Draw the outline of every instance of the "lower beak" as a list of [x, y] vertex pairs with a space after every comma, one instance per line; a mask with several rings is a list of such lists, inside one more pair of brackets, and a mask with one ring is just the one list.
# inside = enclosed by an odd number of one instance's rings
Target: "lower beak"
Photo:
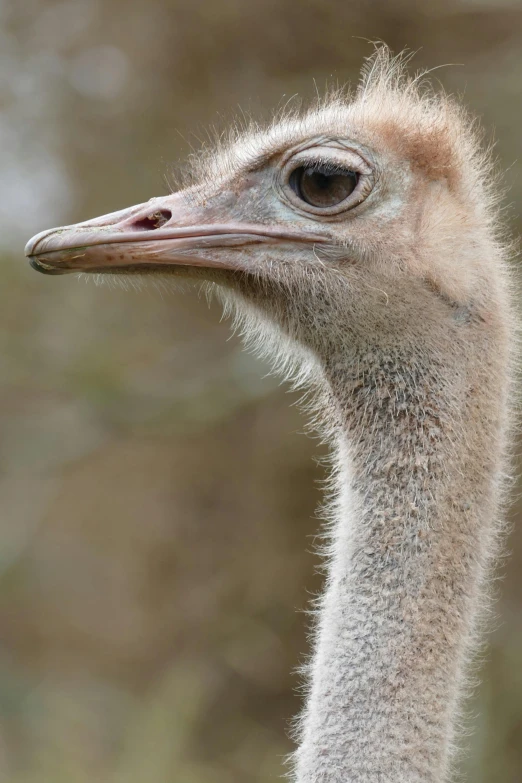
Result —
[[173, 266], [207, 267], [229, 269], [245, 269], [244, 255], [233, 251], [248, 245], [305, 242], [317, 243], [325, 240], [320, 235], [288, 228], [253, 223], [229, 222], [212, 222], [211, 209], [189, 207], [181, 194], [175, 194], [77, 224], [48, 230], [34, 236], [26, 245], [25, 252], [33, 268], [45, 274], [60, 274], [77, 271], [92, 272], [163, 270]]

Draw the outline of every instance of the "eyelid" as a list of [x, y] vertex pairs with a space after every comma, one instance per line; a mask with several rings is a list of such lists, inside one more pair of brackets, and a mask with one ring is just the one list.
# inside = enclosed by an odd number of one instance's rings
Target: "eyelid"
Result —
[[291, 174], [295, 171], [301, 168], [310, 168], [321, 173], [329, 175], [335, 174], [346, 175], [352, 175], [350, 174], [360, 175], [361, 173], [356, 167], [349, 167], [336, 161], [331, 159], [315, 157], [307, 158], [304, 157], [296, 161], [297, 165], [291, 170]]
[[312, 165], [319, 161], [326, 164], [337, 164], [344, 169], [348, 169], [357, 171], [362, 174], [369, 174], [373, 171], [373, 166], [359, 150], [348, 146], [338, 147], [315, 145], [292, 152], [290, 152], [283, 158], [282, 165], [283, 169], [293, 168], [299, 165]]

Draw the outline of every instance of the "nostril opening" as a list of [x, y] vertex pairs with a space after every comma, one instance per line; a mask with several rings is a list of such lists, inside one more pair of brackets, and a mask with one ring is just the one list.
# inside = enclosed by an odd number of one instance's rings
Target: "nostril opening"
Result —
[[171, 210], [158, 210], [145, 217], [138, 220], [132, 224], [132, 228], [136, 230], [149, 231], [157, 229], [161, 227], [171, 219], [172, 215]]

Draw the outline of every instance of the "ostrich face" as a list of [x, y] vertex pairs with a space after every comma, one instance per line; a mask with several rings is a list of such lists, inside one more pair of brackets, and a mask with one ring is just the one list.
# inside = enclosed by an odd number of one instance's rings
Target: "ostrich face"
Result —
[[[412, 290], [411, 299], [418, 299], [419, 286], [429, 298], [435, 292], [454, 302], [469, 300], [477, 257], [469, 253], [470, 262], [453, 264], [456, 253], [455, 240], [473, 245], [473, 232], [480, 230], [480, 215], [473, 215], [463, 202], [476, 183], [465, 176], [466, 167], [447, 133], [444, 110], [450, 111], [442, 98], [438, 106], [403, 88], [386, 89], [387, 103], [380, 100], [379, 84], [351, 104], [337, 98], [303, 116], [276, 122], [268, 129], [237, 134], [227, 147], [194, 159], [192, 184], [176, 193], [75, 225], [46, 231], [32, 238], [25, 249], [34, 269], [49, 275], [76, 271], [103, 273], [168, 273], [217, 282], [269, 310], [268, 299], [279, 299], [275, 320], [295, 333], [306, 309], [325, 308], [325, 290], [342, 290], [342, 303], [330, 317], [337, 318], [349, 304], [371, 310], [374, 304], [363, 300], [380, 289], [380, 306], [390, 290]], [[298, 297], [302, 309], [290, 305]]]
[[197, 182], [179, 192], [81, 223], [42, 232], [30, 240], [25, 250], [34, 268], [49, 275], [70, 272], [146, 272], [188, 268], [214, 269], [240, 271], [265, 277], [275, 265], [296, 264], [343, 270], [346, 266], [370, 261], [384, 248], [395, 254], [404, 244], [404, 236], [413, 230], [408, 214], [418, 193], [409, 163], [355, 129], [348, 106], [340, 122], [339, 111], [313, 113], [301, 121], [289, 121], [238, 140], [227, 149], [197, 163]]

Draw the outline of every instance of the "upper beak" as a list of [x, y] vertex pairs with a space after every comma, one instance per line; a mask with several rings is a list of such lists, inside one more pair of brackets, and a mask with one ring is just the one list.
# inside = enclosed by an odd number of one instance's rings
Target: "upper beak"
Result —
[[77, 224], [44, 231], [33, 237], [26, 245], [25, 253], [34, 269], [46, 274], [59, 274], [75, 271], [117, 271], [185, 265], [231, 269], [244, 269], [244, 263], [233, 249], [247, 245], [263, 243], [268, 244], [300, 241], [316, 243], [324, 240], [324, 236], [307, 231], [300, 231], [289, 228], [227, 220], [226, 214], [218, 215], [215, 206], [192, 207], [181, 192]]

